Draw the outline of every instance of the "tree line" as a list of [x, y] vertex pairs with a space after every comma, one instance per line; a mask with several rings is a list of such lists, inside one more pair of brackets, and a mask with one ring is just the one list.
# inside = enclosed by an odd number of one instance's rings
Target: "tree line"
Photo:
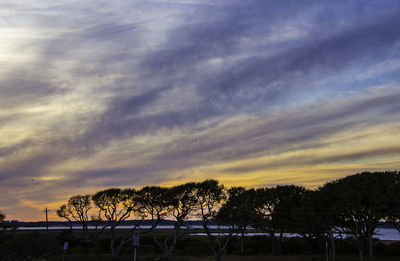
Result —
[[[399, 221], [400, 217], [400, 171], [388, 171], [386, 172], [365, 172], [349, 176], [325, 183], [317, 189], [311, 190], [301, 186], [291, 185], [251, 189], [240, 187], [227, 188], [216, 180], [207, 180], [200, 182], [191, 182], [171, 187], [147, 186], [140, 189], [130, 188], [126, 189], [114, 188], [106, 189], [91, 195], [74, 195], [57, 210], [57, 215], [67, 220], [71, 230], [74, 223], [79, 223], [81, 227], [81, 241], [96, 241], [100, 233], [109, 233], [111, 257], [117, 258], [122, 247], [130, 242], [134, 232], [146, 232], [152, 234], [154, 244], [158, 246], [166, 259], [171, 259], [178, 243], [188, 231], [185, 221], [196, 219], [201, 221], [202, 229], [207, 237], [210, 249], [217, 261], [224, 260], [229, 243], [236, 237], [240, 238], [240, 253], [244, 252], [244, 238], [248, 230], [263, 232], [269, 236], [271, 254], [281, 254], [284, 233], [297, 233], [308, 243], [310, 254], [314, 251], [312, 247], [321, 242], [327, 244], [330, 260], [336, 260], [336, 241], [344, 236], [351, 237], [353, 242], [359, 253], [361, 261], [367, 256], [374, 258], [373, 238], [377, 229], [383, 222], [392, 224], [400, 233]], [[173, 229], [165, 231], [155, 229], [160, 222], [167, 219], [173, 221]], [[115, 231], [119, 226], [132, 219], [137, 221], [131, 228]], [[140, 227], [146, 219], [151, 225], [145, 229]], [[209, 224], [217, 224], [221, 229], [213, 229]], [[0, 215], [0, 219], [4, 219], [4, 215]], [[89, 230], [89, 225], [95, 228]]]

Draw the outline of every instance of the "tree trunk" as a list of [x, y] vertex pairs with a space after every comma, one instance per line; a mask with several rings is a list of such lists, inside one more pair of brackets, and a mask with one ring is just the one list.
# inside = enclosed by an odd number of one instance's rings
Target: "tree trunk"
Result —
[[374, 258], [373, 243], [372, 238], [373, 237], [369, 238], [369, 256], [371, 259], [375, 259]]
[[111, 259], [113, 260], [117, 257], [117, 253], [115, 251], [114, 244], [114, 240], [112, 237], [110, 243], [111, 255]]
[[116, 235], [115, 237], [115, 233], [112, 229], [111, 233], [110, 246], [111, 253], [112, 259], [113, 260], [115, 260], [117, 256], [116, 250], [115, 247], [115, 241]]
[[226, 252], [228, 246], [231, 239], [231, 234], [225, 241], [225, 242], [218, 241], [218, 238], [217, 241], [217, 251], [215, 256], [217, 260], [218, 261], [223, 261], [225, 260]]
[[370, 225], [369, 224], [368, 231], [368, 243], [369, 257], [372, 259], [374, 259], [373, 242], [372, 233], [372, 229]]
[[172, 260], [172, 258], [173, 250], [170, 248], [164, 250], [166, 251], [164, 252], [165, 254], [165, 258], [166, 256], [167, 260]]
[[115, 252], [116, 257], [119, 256], [119, 255], [121, 248], [124, 244], [122, 242], [116, 247]]
[[331, 249], [331, 257], [332, 261], [336, 261], [336, 251], [335, 240], [333, 230], [333, 229], [331, 226], [330, 233]]
[[219, 253], [214, 257], [216, 257], [216, 261], [224, 261], [225, 259], [225, 255], [223, 253]]
[[216, 255], [215, 256], [216, 261], [223, 261], [225, 260], [226, 252], [226, 248], [227, 247], [223, 246], [223, 249], [219, 249]]
[[168, 242], [168, 238], [165, 238], [165, 239], [163, 243], [163, 253], [164, 257], [168, 260], [171, 260], [172, 258], [172, 252], [170, 247], [169, 246]]
[[240, 248], [240, 252], [243, 256], [244, 252], [244, 233], [243, 230], [241, 234]]
[[273, 231], [270, 235], [271, 243], [271, 255], [275, 255], [275, 243], [276, 239]]
[[360, 261], [364, 261], [364, 251], [361, 249], [359, 249], [359, 253]]
[[282, 241], [283, 235], [283, 231], [281, 228], [279, 237], [278, 250], [278, 254], [281, 254], [282, 252]]

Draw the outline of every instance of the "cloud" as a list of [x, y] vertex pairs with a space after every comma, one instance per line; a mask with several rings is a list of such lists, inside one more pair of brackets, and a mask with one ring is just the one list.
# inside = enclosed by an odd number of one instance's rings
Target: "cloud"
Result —
[[235, 167], [224, 169], [223, 172], [230, 173], [245, 173], [257, 171], [266, 171], [274, 169], [278, 169], [284, 167], [299, 167], [310, 166], [327, 163], [329, 164], [341, 162], [349, 162], [370, 157], [384, 156], [393, 155], [398, 155], [400, 152], [400, 146], [391, 146], [382, 148], [371, 149], [364, 151], [360, 151], [349, 153], [341, 153], [336, 155], [326, 156], [312, 156], [308, 155], [288, 157], [284, 159], [280, 160], [274, 160], [273, 162], [257, 165], [255, 164], [252, 166]]
[[[184, 26], [174, 30], [168, 34], [168, 40], [163, 49], [146, 57], [140, 64], [139, 71], [145, 71], [144, 76], [164, 80], [162, 87], [129, 97], [117, 95], [110, 104], [108, 110], [101, 116], [97, 125], [91, 127], [99, 136], [108, 139], [124, 137], [153, 131], [162, 128], [172, 128], [178, 126], [187, 126], [199, 121], [239, 111], [246, 108], [249, 103], [263, 106], [270, 103], [274, 104], [295, 94], [299, 87], [292, 81], [317, 72], [321, 74], [342, 70], [360, 59], [371, 59], [378, 51], [380, 57], [384, 57], [385, 53], [393, 55], [393, 49], [399, 41], [396, 24], [398, 19], [394, 16], [383, 17], [372, 24], [363, 24], [337, 32], [333, 35], [284, 50], [276, 56], [251, 56], [232, 63], [223, 63], [223, 68], [218, 68], [214, 71], [200, 70], [193, 73], [194, 69], [206, 60], [215, 57], [226, 57], [239, 50], [233, 39], [247, 33], [246, 15], [241, 21], [244, 25], [231, 24], [230, 21], [238, 21], [237, 16], [242, 13], [237, 10], [229, 15], [225, 14], [204, 24], [196, 23]], [[196, 87], [196, 92], [201, 100], [192, 107], [186, 110], [161, 113], [147, 117], [134, 117], [131, 113], [135, 113], [126, 105], [130, 98], [136, 106], [150, 107], [157, 103], [154, 97], [166, 92], [173, 86], [179, 85], [184, 86], [193, 82]], [[224, 22], [220, 24], [216, 22], [219, 18]], [[147, 100], [150, 94], [152, 98], [151, 103]], [[87, 137], [93, 136], [90, 130]], [[224, 43], [229, 43], [226, 49]], [[125, 108], [119, 105], [125, 103]], [[124, 116], [129, 114], [129, 120]]]
[[[3, 5], [3, 17], [0, 29], [12, 33], [0, 46], [8, 58], [1, 62], [0, 149], [0, 174], [3, 190], [18, 189], [19, 193], [7, 196], [20, 204], [41, 204], [51, 197], [58, 201], [75, 190], [91, 191], [108, 186], [158, 184], [193, 179], [203, 175], [219, 175], [229, 182], [242, 178], [252, 185], [264, 182], [259, 172], [265, 170], [291, 168], [293, 164], [301, 168], [333, 164], [347, 160], [353, 162], [376, 160], [398, 154], [397, 145], [388, 145], [398, 138], [396, 122], [399, 114], [399, 80], [396, 74], [400, 40], [398, 12], [400, 7], [396, 1], [379, 2], [367, 1], [362, 7], [355, 3], [326, 3], [282, 1], [218, 1], [143, 1], [127, 2], [63, 1], [62, 5], [43, 6], [29, 1], [22, 3], [19, 11], [11, 4]], [[325, 152], [331, 148], [344, 148], [346, 144], [352, 144], [352, 150], [310, 156], [310, 151]], [[326, 176], [307, 176], [312, 184], [334, 175], [326, 169]], [[40, 194], [40, 189], [48, 189], [48, 194]], [[366, 144], [354, 144], [354, 138]], [[371, 140], [380, 140], [382, 144], [376, 144]], [[37, 182], [32, 188], [32, 178]], [[383, 128], [380, 134], [375, 128]], [[236, 174], [228, 178], [227, 173]]]
[[[161, 136], [166, 135], [173, 136], [168, 131], [152, 134], [154, 141], [137, 149], [131, 148], [127, 155], [121, 153], [121, 159], [114, 158], [107, 161], [113, 162], [132, 159], [130, 165], [104, 169], [96, 167], [76, 172], [74, 176], [68, 181], [76, 186], [84, 186], [88, 184], [124, 184], [128, 181], [132, 184], [142, 184], [149, 180], [160, 182], [164, 180], [174, 179], [175, 175], [199, 167], [210, 166], [223, 163], [227, 164], [245, 160], [249, 161], [250, 166], [226, 167], [222, 172], [229, 173], [250, 173], [257, 170], [267, 170], [285, 167], [304, 166], [326, 163], [335, 163], [346, 160], [351, 161], [387, 155], [395, 155], [399, 153], [397, 147], [392, 145], [392, 140], [386, 147], [382, 144], [366, 148], [361, 145], [357, 145], [358, 151], [351, 151], [351, 146], [340, 152], [332, 151], [328, 153], [309, 153], [310, 150], [324, 151], [332, 146], [340, 146], [359, 140], [365, 142], [366, 146], [371, 146], [370, 141], [377, 138], [377, 133], [365, 131], [385, 124], [389, 124], [387, 129], [380, 131], [380, 135], [396, 135], [389, 133], [394, 128], [389, 123], [398, 119], [397, 101], [400, 95], [396, 88], [387, 87], [369, 91], [357, 97], [323, 103], [278, 113], [272, 117], [245, 117], [231, 121], [225, 120], [216, 124], [210, 124], [196, 131], [192, 130], [189, 135], [179, 132], [175, 137], [163, 143], [156, 140]], [[263, 164], [259, 164], [256, 158], [271, 156], [270, 162]], [[285, 153], [298, 153], [304, 151], [304, 155], [285, 156]], [[283, 159], [273, 159], [273, 155], [282, 155]], [[128, 142], [128, 146], [137, 146], [137, 142]], [[113, 146], [122, 146], [120, 142]]]
[[[29, 106], [46, 103], [46, 99], [52, 96], [61, 95], [65, 90], [64, 86], [58, 86], [47, 79], [47, 76], [41, 73], [33, 72], [29, 68], [25, 68], [20, 70], [10, 73], [0, 80], [2, 95], [0, 99], [2, 109], [8, 109], [20, 106]], [[38, 65], [30, 65], [34, 67]], [[23, 74], [23, 78], [19, 77]]]

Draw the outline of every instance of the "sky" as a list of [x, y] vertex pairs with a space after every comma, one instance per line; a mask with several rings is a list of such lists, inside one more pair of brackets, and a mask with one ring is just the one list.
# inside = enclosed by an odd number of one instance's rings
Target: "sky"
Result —
[[56, 221], [55, 210], [72, 195], [91, 193], [110, 187], [141, 187], [147, 185], [171, 186], [180, 183], [214, 178], [228, 186], [263, 187], [292, 184], [315, 188], [327, 181], [364, 171], [397, 170], [400, 164], [400, 2], [395, 0], [356, 1], [188, 0], [105, 1], [41, 0], [0, 0], [0, 209], [8, 218], [30, 221], [44, 219], [43, 209], [48, 205], [52, 219]]

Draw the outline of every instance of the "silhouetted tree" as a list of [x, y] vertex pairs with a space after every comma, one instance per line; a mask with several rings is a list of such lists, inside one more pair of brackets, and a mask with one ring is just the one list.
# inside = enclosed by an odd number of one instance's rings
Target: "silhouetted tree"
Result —
[[390, 209], [390, 189], [396, 178], [396, 172], [367, 172], [353, 175], [325, 184], [323, 187], [331, 187], [331, 191], [336, 194], [336, 200], [331, 203], [337, 213], [339, 224], [343, 229], [343, 232], [351, 235], [354, 239], [360, 255], [360, 260], [363, 260], [367, 252], [372, 259], [374, 256], [372, 240], [376, 229], [380, 221], [385, 219], [389, 215]]
[[[113, 188], [101, 191], [100, 191], [93, 195], [92, 199], [95, 205], [98, 207], [101, 219], [107, 220], [107, 224], [103, 226], [103, 229], [109, 228], [111, 239], [110, 245], [111, 253], [113, 259], [117, 257], [122, 247], [131, 240], [132, 234], [140, 225], [144, 218], [143, 208], [135, 190], [133, 189], [126, 189], [122, 190], [118, 188]], [[124, 221], [132, 215], [135, 215], [140, 219], [131, 229], [127, 230], [117, 244], [116, 228]]]
[[326, 243], [329, 236], [329, 246], [330, 260], [336, 260], [336, 249], [334, 237], [334, 234], [341, 231], [334, 226], [338, 223], [335, 220], [335, 210], [331, 207], [332, 197], [336, 194], [331, 194], [326, 190], [320, 190], [313, 191], [309, 191], [302, 197], [301, 206], [297, 207], [293, 210], [293, 215], [295, 219], [296, 226], [295, 231], [302, 235], [310, 245], [310, 251], [312, 254], [315, 243]]
[[165, 196], [166, 196], [168, 208], [168, 215], [174, 218], [174, 227], [171, 234], [165, 237], [161, 243], [159, 240], [155, 231], [154, 234], [154, 240], [158, 246], [162, 249], [164, 255], [167, 259], [171, 259], [176, 246], [178, 241], [181, 237], [185, 235], [187, 228], [182, 231], [182, 227], [184, 222], [190, 218], [198, 208], [198, 201], [196, 193], [196, 183], [191, 182], [176, 186], [169, 189]]
[[256, 190], [255, 214], [253, 222], [253, 226], [258, 229], [270, 235], [271, 243], [271, 254], [274, 255], [276, 251], [275, 250], [276, 238], [275, 233], [277, 229], [272, 214], [274, 210], [273, 198], [272, 193], [273, 195], [272, 189], [265, 188], [261, 188]]
[[8, 236], [9, 237], [13, 237], [16, 235], [19, 225], [18, 221], [16, 222], [4, 222], [6, 215], [2, 213], [0, 213], [0, 231], [3, 230]]
[[151, 219], [151, 226], [148, 230], [148, 233], [152, 231], [153, 235], [153, 240], [157, 243], [157, 232], [155, 229], [161, 220], [163, 220], [168, 214], [170, 210], [169, 199], [169, 189], [167, 188], [156, 186], [147, 186], [138, 191], [138, 196], [143, 207], [143, 212], [146, 217]]
[[82, 227], [83, 238], [87, 238], [88, 234], [88, 224], [89, 220], [88, 213], [92, 207], [91, 200], [91, 195], [77, 195], [71, 197], [66, 204], [62, 205], [58, 211], [56, 212], [59, 217], [67, 219], [71, 229], [72, 229], [72, 222], [75, 221], [79, 223]]
[[217, 220], [221, 222], [227, 226], [232, 226], [240, 237], [240, 253], [244, 255], [244, 237], [247, 230], [250, 225], [254, 223], [255, 209], [255, 200], [256, 194], [254, 189], [247, 190], [242, 187], [234, 187], [228, 190], [228, 199], [225, 203], [221, 208], [217, 216]]
[[56, 212], [59, 217], [62, 218], [66, 219], [71, 230], [72, 232], [73, 226], [73, 222], [72, 218], [71, 209], [68, 208], [67, 204], [64, 204], [60, 206], [60, 207]]
[[0, 214], [0, 230], [2, 230], [4, 225], [3, 223], [5, 218], [5, 213], [4, 215], [1, 211]]
[[201, 218], [202, 222], [203, 229], [207, 235], [210, 245], [211, 250], [215, 257], [217, 261], [223, 261], [225, 257], [227, 247], [232, 237], [234, 230], [230, 230], [230, 231], [226, 233], [222, 233], [218, 235], [213, 235], [209, 227], [210, 222], [217, 219], [218, 210], [221, 206], [222, 202], [226, 200], [226, 193], [222, 184], [219, 184], [217, 180], [206, 180], [197, 184], [197, 195], [199, 207], [199, 217]]
[[137, 190], [137, 195], [138, 199], [141, 203], [143, 209], [143, 213], [146, 217], [151, 219], [152, 223], [152, 227], [149, 229], [151, 230], [157, 226], [162, 219], [164, 219], [170, 209], [169, 206], [168, 196], [169, 190], [166, 188], [158, 186], [147, 186], [138, 191]]
[[[255, 218], [253, 222], [254, 226], [269, 234], [271, 238], [271, 250], [274, 255], [275, 251], [275, 244], [278, 248], [278, 253], [281, 253], [281, 245], [284, 232], [296, 227], [296, 222], [293, 215], [293, 211], [295, 208], [300, 206], [302, 199], [307, 191], [304, 187], [291, 185], [289, 186], [278, 186], [274, 188], [263, 188], [256, 191], [255, 211], [254, 216]], [[279, 233], [279, 239], [276, 238], [275, 233]]]
[[388, 215], [386, 219], [387, 222], [391, 223], [394, 227], [400, 234], [400, 224], [399, 226], [400, 218], [400, 172], [396, 171], [393, 171], [394, 179], [389, 189], [388, 196], [389, 203], [387, 204], [390, 206]]

